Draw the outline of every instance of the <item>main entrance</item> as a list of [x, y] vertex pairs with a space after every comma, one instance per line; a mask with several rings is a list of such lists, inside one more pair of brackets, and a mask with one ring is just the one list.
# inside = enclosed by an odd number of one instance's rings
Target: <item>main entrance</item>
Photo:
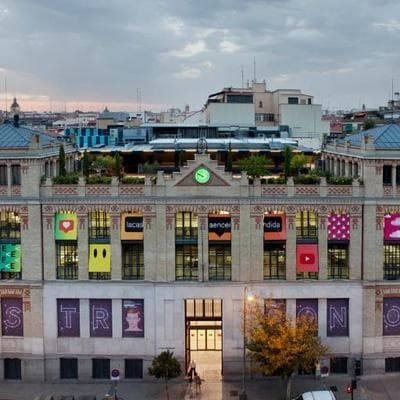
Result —
[[186, 368], [187, 369], [191, 360], [194, 360], [196, 364], [196, 370], [200, 377], [206, 379], [219, 379], [222, 374], [222, 345], [223, 341], [222, 326], [222, 299], [186, 299], [185, 302], [186, 350], [185, 354]]

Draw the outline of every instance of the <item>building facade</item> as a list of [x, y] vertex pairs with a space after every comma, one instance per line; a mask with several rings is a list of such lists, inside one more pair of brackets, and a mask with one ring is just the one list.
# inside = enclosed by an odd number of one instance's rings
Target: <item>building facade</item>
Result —
[[[343, 165], [343, 175], [350, 174], [362, 176], [363, 184], [356, 179], [350, 185], [331, 185], [322, 177], [320, 185], [295, 185], [291, 178], [283, 185], [250, 183], [246, 177], [235, 179], [206, 154], [199, 154], [171, 176], [159, 172], [155, 183], [146, 177], [144, 185], [123, 184], [113, 179], [110, 185], [89, 185], [81, 178], [76, 185], [55, 185], [50, 178], [41, 180], [50, 158], [21, 159], [21, 180], [19, 186], [8, 183], [0, 193], [1, 283], [1, 378], [43, 381], [108, 379], [111, 368], [120, 368], [123, 379], [145, 378], [152, 358], [165, 349], [172, 350], [184, 365], [195, 358], [200, 372], [212, 370], [224, 376], [241, 372], [243, 351], [242, 312], [247, 293], [252, 293], [261, 301], [270, 299], [284, 306], [290, 318], [305, 314], [317, 317], [319, 334], [331, 351], [331, 373], [352, 373], [354, 367], [364, 373], [395, 371], [400, 355], [399, 309], [400, 287], [395, 281], [400, 265], [395, 237], [385, 242], [386, 220], [395, 221], [400, 210], [396, 187], [387, 188], [382, 179], [383, 161], [346, 153], [344, 144], [337, 143], [324, 152], [325, 165]], [[18, 163], [14, 153], [13, 159], [2, 157], [0, 168]]]

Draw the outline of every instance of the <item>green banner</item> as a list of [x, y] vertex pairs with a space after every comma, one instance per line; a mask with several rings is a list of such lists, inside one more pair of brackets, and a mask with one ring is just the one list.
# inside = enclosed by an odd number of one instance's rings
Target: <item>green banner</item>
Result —
[[56, 213], [55, 236], [55, 240], [77, 240], [77, 215], [74, 213], [60, 212]]
[[0, 271], [7, 272], [21, 272], [21, 244], [0, 244]]

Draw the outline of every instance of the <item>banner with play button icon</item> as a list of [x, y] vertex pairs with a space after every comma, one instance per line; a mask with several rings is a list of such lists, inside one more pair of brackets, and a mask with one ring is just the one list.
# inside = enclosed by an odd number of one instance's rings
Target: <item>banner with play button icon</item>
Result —
[[318, 272], [318, 244], [297, 244], [296, 252], [297, 266], [297, 272]]

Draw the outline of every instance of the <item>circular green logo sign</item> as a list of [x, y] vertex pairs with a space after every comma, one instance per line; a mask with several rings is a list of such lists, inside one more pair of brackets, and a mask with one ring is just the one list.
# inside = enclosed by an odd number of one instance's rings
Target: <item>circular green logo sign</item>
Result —
[[210, 177], [210, 172], [205, 168], [198, 168], [195, 173], [195, 179], [197, 183], [201, 184], [205, 184], [209, 181]]

